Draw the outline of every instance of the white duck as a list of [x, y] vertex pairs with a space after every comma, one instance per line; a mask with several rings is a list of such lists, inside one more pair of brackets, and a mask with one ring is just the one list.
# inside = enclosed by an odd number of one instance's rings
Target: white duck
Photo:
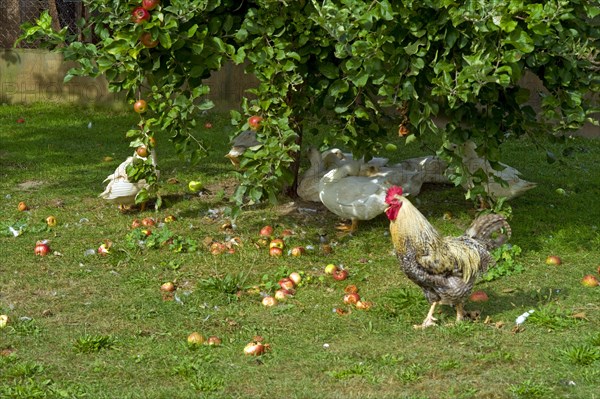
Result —
[[[130, 182], [127, 173], [127, 167], [134, 162], [135, 158], [145, 160], [146, 158], [140, 157], [134, 152], [133, 156], [129, 157], [117, 167], [113, 173], [108, 176], [103, 182], [108, 182], [106, 189], [98, 196], [108, 201], [118, 204], [120, 209], [124, 210], [135, 204], [135, 200], [138, 193], [142, 190], [148, 187], [147, 181], [143, 179], [136, 182]], [[156, 152], [153, 150], [150, 155], [153, 166], [156, 167]], [[142, 208], [145, 206], [142, 203]]]
[[[489, 197], [496, 200], [503, 197], [508, 200], [523, 194], [527, 190], [534, 188], [538, 184], [520, 178], [521, 173], [518, 170], [503, 163], [499, 163], [505, 168], [499, 171], [492, 168], [491, 164], [485, 159], [480, 157], [475, 150], [477, 146], [474, 142], [469, 140], [461, 146], [462, 150], [463, 164], [471, 175], [472, 174], [482, 169], [489, 178], [483, 187]], [[474, 187], [473, 178], [470, 176], [462, 186], [466, 189], [470, 189]], [[506, 182], [506, 186], [498, 182], [493, 177], [498, 177]]]
[[351, 225], [338, 228], [352, 233], [358, 229], [358, 220], [370, 220], [383, 213], [386, 209], [385, 198], [387, 188], [383, 178], [379, 177], [358, 176], [361, 166], [360, 162], [355, 161], [344, 164], [326, 173], [319, 183], [319, 193], [320, 199], [327, 209], [340, 217], [351, 220]]
[[298, 184], [297, 191], [299, 197], [306, 201], [317, 202], [321, 202], [319, 195], [319, 183], [322, 177], [333, 167], [337, 167], [339, 162], [343, 159], [339, 157], [343, 154], [338, 149], [327, 150], [321, 153], [315, 148], [310, 148], [309, 153], [310, 167], [306, 170], [300, 179]]

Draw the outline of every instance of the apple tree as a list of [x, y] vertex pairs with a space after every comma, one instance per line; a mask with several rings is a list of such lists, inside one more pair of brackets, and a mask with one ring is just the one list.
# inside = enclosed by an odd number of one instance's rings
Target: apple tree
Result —
[[[311, 127], [318, 126], [328, 142], [343, 143], [359, 155], [375, 153], [390, 130], [397, 131], [409, 143], [428, 135], [438, 135], [440, 143], [438, 153], [449, 161], [454, 172], [451, 178], [458, 185], [469, 171], [463, 167], [460, 155], [449, 149], [470, 139], [478, 143], [478, 152], [496, 166], [501, 156], [500, 145], [508, 139], [525, 135], [552, 134], [554, 138], [579, 128], [587, 121], [598, 122], [590, 117], [599, 110], [590, 99], [600, 91], [599, 4], [597, 0], [539, 2], [528, 0], [494, 1], [419, 1], [305, 0], [292, 2], [257, 0], [249, 9], [236, 36], [239, 45], [235, 59], [239, 62], [248, 61], [248, 68], [261, 82], [243, 108], [246, 115], [261, 114], [265, 122], [258, 136], [265, 145], [258, 151], [245, 154], [243, 182], [238, 191], [238, 203], [248, 192], [254, 201], [266, 193], [273, 197], [283, 183], [292, 184], [299, 147]], [[525, 73], [535, 74], [544, 84], [540, 114], [528, 102], [533, 94], [519, 84]], [[483, 184], [488, 177], [483, 173], [473, 177]], [[480, 186], [467, 195], [483, 193]], [[241, 120], [241, 115], [234, 113], [234, 124]], [[446, 120], [441, 124], [434, 123], [432, 117]], [[271, 180], [260, 180], [266, 174]]]
[[[109, 90], [124, 93], [140, 116], [138, 127], [127, 132], [132, 148], [144, 147], [152, 152], [155, 141], [152, 137], [159, 132], [169, 135], [179, 154], [193, 163], [206, 155], [205, 145], [194, 133], [199, 113], [213, 107], [213, 103], [206, 98], [210, 88], [203, 82], [214, 71], [219, 69], [235, 52], [235, 47], [226, 41], [238, 28], [244, 17], [245, 9], [237, 6], [233, 0], [166, 0], [161, 4], [160, 0], [84, 0], [90, 18], [81, 22], [87, 42], [80, 42], [76, 36], [69, 36], [66, 29], [57, 32], [52, 29], [52, 21], [48, 13], [43, 13], [34, 25], [25, 25], [23, 34], [19, 40], [39, 41], [44, 45], [61, 52], [66, 60], [76, 61], [78, 65], [70, 70], [65, 77], [65, 82], [76, 76], [105, 76], [109, 83]], [[153, 184], [158, 180], [150, 156], [145, 160], [137, 160], [127, 172], [132, 181], [144, 179]], [[141, 202], [147, 199], [149, 193], [142, 191], [135, 200]], [[140, 99], [146, 102], [144, 107], [137, 106]]]

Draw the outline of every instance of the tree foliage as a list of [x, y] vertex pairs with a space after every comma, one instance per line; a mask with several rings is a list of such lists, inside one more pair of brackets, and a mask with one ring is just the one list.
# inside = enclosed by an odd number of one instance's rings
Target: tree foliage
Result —
[[[96, 45], [72, 42], [61, 48], [67, 59], [79, 60], [81, 66], [70, 74], [106, 74], [113, 90], [125, 90], [133, 100], [145, 91], [150, 100], [151, 117], [142, 118], [140, 134], [131, 132], [132, 139], [147, 144], [145, 137], [156, 130], [169, 132], [178, 150], [198, 160], [206, 150], [193, 136], [196, 115], [212, 105], [202, 97], [209, 91], [202, 81], [229, 59], [244, 65], [260, 82], [243, 102], [242, 112], [232, 111], [232, 121], [241, 130], [248, 127], [245, 117], [258, 114], [264, 119], [257, 134], [262, 147], [245, 153], [240, 172], [242, 180], [235, 197], [238, 206], [246, 200], [274, 199], [283, 187], [294, 185], [302, 143], [317, 125], [328, 143], [344, 144], [359, 155], [375, 154], [390, 130], [400, 128], [408, 143], [433, 134], [440, 136], [439, 154], [447, 158], [456, 172], [452, 177], [458, 185], [467, 173], [449, 144], [473, 140], [479, 145], [478, 151], [495, 165], [500, 158], [500, 145], [509, 138], [542, 133], [560, 134], [580, 128], [596, 110], [592, 99], [600, 90], [600, 3], [596, 0], [565, 1], [499, 0], [476, 1], [306, 0], [194, 1], [164, 0], [146, 24], [131, 23], [130, 15], [137, 1], [100, 0], [88, 2], [94, 15], [85, 23], [100, 40]], [[525, 73], [535, 74], [546, 88], [541, 95], [541, 112], [536, 112], [528, 102], [535, 95], [519, 84]], [[41, 22], [25, 31], [28, 38], [54, 34]], [[147, 49], [138, 40], [145, 30], [161, 43], [157, 48]]]

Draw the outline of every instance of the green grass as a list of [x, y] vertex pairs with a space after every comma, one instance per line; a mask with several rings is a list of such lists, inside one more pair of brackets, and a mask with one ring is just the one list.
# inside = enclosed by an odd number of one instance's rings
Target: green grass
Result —
[[[166, 206], [160, 210], [125, 215], [96, 197], [103, 189], [102, 180], [131, 152], [124, 134], [135, 121], [136, 115], [60, 105], [0, 106], [0, 313], [11, 317], [8, 326], [0, 331], [0, 398], [10, 398], [298, 398], [599, 398], [600, 289], [582, 287], [580, 279], [600, 266], [600, 141], [568, 140], [573, 153], [554, 164], [545, 163], [545, 151], [525, 141], [507, 143], [503, 160], [540, 185], [512, 203], [512, 243], [522, 250], [510, 252], [501, 273], [476, 285], [487, 292], [491, 300], [482, 304], [467, 304], [467, 310], [481, 310], [480, 321], [453, 325], [452, 309], [442, 307], [439, 327], [417, 332], [411, 327], [422, 320], [428, 307], [418, 288], [406, 280], [392, 255], [385, 217], [364, 223], [354, 237], [338, 238], [333, 230], [336, 218], [321, 210], [317, 213], [284, 212], [285, 207], [256, 206], [242, 213], [232, 230], [222, 226], [227, 222], [221, 212], [236, 185], [232, 167], [224, 157], [232, 131], [227, 115], [207, 114], [214, 127], [197, 131], [211, 146], [211, 156], [195, 167], [176, 158], [167, 137], [158, 136], [159, 164], [163, 179], [161, 190]], [[417, 199], [418, 207], [443, 234], [459, 234], [475, 216], [472, 205], [464, 200], [460, 188], [428, 186]], [[280, 234], [287, 227], [295, 232], [285, 245], [312, 245], [317, 248], [300, 257], [270, 258], [265, 248], [257, 249], [258, 230], [268, 223]], [[253, 288], [271, 293], [278, 279], [295, 270], [304, 272], [304, 283], [293, 298], [273, 308], [264, 308]], [[153, 229], [156, 239], [143, 250], [130, 226], [134, 218], [152, 217], [160, 219], [173, 214], [177, 221]], [[370, 310], [337, 314], [333, 308], [349, 309], [341, 302], [346, 284], [357, 284], [362, 297], [374, 303]], [[185, 338], [193, 331], [222, 337], [223, 346], [189, 349]], [[243, 356], [243, 347], [257, 335], [262, 335], [272, 349], [259, 358]], [[212, 255], [204, 243], [213, 240], [225, 242], [237, 237], [240, 243], [233, 254]], [[335, 282], [321, 272], [327, 263], [344, 264], [351, 276], [347, 282]], [[318, 248], [318, 234], [323, 228], [336, 243], [332, 255], [323, 255]], [[382, 153], [394, 161], [423, 154], [417, 146], [400, 146], [397, 153]], [[42, 258], [33, 255], [35, 241], [48, 238], [54, 254]], [[187, 181], [205, 180], [208, 190], [201, 196], [188, 193]], [[85, 255], [107, 240], [114, 242], [109, 256]], [[519, 332], [511, 331], [516, 317], [531, 309], [536, 309]], [[158, 290], [164, 281], [175, 281], [178, 288], [171, 297]], [[550, 254], [562, 257], [562, 266], [546, 266], [544, 260]], [[44, 222], [48, 215], [55, 215], [59, 225], [48, 230]], [[543, 142], [548, 149], [561, 154], [562, 146]], [[23, 229], [17, 238], [8, 233], [8, 226]], [[17, 211], [18, 201], [26, 201], [30, 211]], [[167, 184], [167, 178], [176, 178], [179, 183]]]

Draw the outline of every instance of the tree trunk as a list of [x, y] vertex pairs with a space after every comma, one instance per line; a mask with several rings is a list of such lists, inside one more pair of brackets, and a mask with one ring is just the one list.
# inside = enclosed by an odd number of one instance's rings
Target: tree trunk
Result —
[[48, 0], [48, 8], [49, 14], [52, 18], [52, 27], [56, 32], [60, 31], [61, 27], [60, 22], [57, 5], [56, 4], [56, 0]]
[[21, 22], [20, 15], [20, 7], [19, 0], [0, 0], [0, 11], [0, 26], [4, 28], [0, 33], [0, 47], [9, 48], [13, 47], [15, 41], [19, 35], [19, 27]]

